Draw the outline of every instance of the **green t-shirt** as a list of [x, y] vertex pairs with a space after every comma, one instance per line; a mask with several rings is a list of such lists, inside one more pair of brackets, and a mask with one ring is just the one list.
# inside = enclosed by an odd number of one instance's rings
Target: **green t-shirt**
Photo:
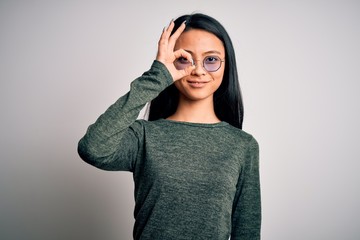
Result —
[[84, 137], [80, 140], [78, 148], [79, 155], [88, 163], [105, 170], [132, 171], [135, 185], [134, 239], [169, 240], [191, 239], [202, 240], [227, 240], [231, 235], [231, 239], [260, 239], [261, 212], [259, 172], [259, 149], [256, 140], [249, 134], [224, 122], [209, 124], [182, 122], [160, 119], [155, 121], [137, 120], [138, 114], [145, 104], [153, 99], [164, 89], [172, 83], [172, 78], [164, 65], [154, 60], [151, 69], [132, 82], [130, 91], [111, 106], [88, 129]]

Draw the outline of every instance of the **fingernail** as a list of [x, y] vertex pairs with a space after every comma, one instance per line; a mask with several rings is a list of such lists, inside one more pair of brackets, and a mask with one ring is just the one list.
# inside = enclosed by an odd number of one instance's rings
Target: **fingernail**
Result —
[[186, 22], [186, 20], [182, 23], [186, 25], [187, 20]]

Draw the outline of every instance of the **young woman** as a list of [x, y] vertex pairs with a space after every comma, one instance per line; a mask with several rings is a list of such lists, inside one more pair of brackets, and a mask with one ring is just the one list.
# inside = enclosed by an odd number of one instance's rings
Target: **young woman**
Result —
[[[207, 15], [194, 14], [180, 17], [163, 30], [158, 46], [157, 56], [150, 69], [131, 83], [130, 91], [121, 97], [100, 116], [94, 124], [90, 125], [85, 135], [79, 142], [78, 151], [83, 160], [101, 169], [131, 171], [135, 182], [135, 224], [133, 232], [134, 239], [149, 239], [153, 240], [200, 239], [260, 239], [261, 216], [258, 147], [256, 140], [242, 130], [243, 108], [238, 81], [234, 50], [230, 38], [220, 23]], [[136, 120], [140, 111], [150, 101], [149, 120]]]

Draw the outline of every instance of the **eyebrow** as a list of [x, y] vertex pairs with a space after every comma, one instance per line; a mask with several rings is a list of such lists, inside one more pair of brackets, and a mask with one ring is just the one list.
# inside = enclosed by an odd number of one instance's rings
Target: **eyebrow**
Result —
[[[201, 55], [214, 54], [222, 55], [220, 54], [222, 53], [216, 50], [210, 50], [205, 52]], [[184, 50], [187, 52], [191, 54], [193, 54], [193, 52], [189, 50]]]

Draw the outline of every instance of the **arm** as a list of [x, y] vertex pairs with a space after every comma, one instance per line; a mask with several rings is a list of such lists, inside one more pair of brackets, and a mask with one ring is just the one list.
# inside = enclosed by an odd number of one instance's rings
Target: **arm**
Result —
[[245, 159], [243, 168], [239, 177], [233, 208], [231, 240], [260, 240], [261, 216], [261, 205], [260, 190], [259, 167], [259, 148], [258, 144], [254, 138], [252, 138], [249, 143], [247, 151], [245, 155]]
[[135, 122], [139, 113], [146, 103], [154, 98], [164, 89], [173, 82], [171, 75], [163, 64], [155, 60], [150, 70], [146, 72], [140, 77], [135, 80], [131, 83], [130, 91], [119, 99], [112, 105], [98, 118], [94, 124], [90, 125], [84, 137], [79, 141], [78, 148], [78, 152], [81, 158], [88, 163], [102, 169], [111, 170], [131, 170], [132, 163], [135, 159], [137, 150], [141, 140], [141, 123]]
[[98, 118], [96, 122], [89, 127], [84, 137], [79, 141], [78, 148], [78, 153], [83, 160], [97, 167], [108, 170], [131, 170], [139, 148], [141, 147], [142, 135], [142, 127], [139, 121], [135, 121], [140, 111], [144, 106], [148, 102], [154, 98], [164, 89], [174, 81], [190, 74], [194, 67], [194, 65], [182, 70], [177, 70], [173, 63], [175, 59], [182, 56], [191, 60], [191, 55], [183, 49], [174, 50], [175, 42], [185, 28], [184, 22], [171, 36], [174, 25], [173, 20], [168, 27], [162, 33], [158, 45], [158, 51], [157, 56], [150, 70], [146, 72], [139, 78], [132, 82], [130, 91], [111, 106]]

